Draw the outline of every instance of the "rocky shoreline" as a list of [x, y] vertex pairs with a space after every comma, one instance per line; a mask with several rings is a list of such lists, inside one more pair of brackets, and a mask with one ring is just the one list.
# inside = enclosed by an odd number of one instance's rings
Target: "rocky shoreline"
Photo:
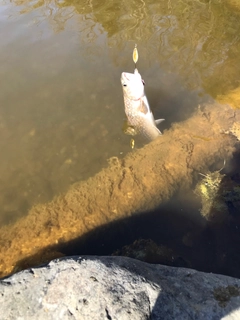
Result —
[[156, 320], [160, 319], [169, 320], [176, 319], [180, 320], [195, 319], [228, 319], [240, 319], [240, 279], [215, 274], [199, 272], [195, 270], [150, 264], [126, 257], [73, 256], [54, 260], [48, 264], [25, 270], [0, 280], [0, 319], [55, 319], [102, 319], [121, 320], [128, 319], [135, 320], [147, 319]]

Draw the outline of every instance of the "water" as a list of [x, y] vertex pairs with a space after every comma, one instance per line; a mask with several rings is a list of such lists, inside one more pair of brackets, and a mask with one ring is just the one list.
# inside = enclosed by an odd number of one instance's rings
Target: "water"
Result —
[[160, 3], [156, 1], [112, 1], [98, 2], [93, 0], [82, 2], [72, 0], [60, 1], [3, 1], [0, 6], [0, 41], [1, 45], [0, 60], [0, 79], [1, 83], [0, 100], [0, 225], [13, 223], [26, 214], [33, 205], [47, 202], [60, 193], [65, 192], [71, 184], [88, 178], [107, 166], [107, 159], [113, 156], [122, 157], [131, 151], [128, 136], [123, 135], [122, 128], [124, 114], [122, 93], [119, 79], [122, 71], [132, 72], [134, 66], [132, 60], [132, 51], [136, 42], [138, 44], [139, 56], [138, 68], [146, 83], [146, 91], [155, 117], [167, 119], [160, 129], [170, 128], [171, 124], [188, 118], [201, 102], [210, 100], [239, 86], [240, 60], [239, 36], [240, 32], [239, 14], [240, 8], [232, 7], [231, 1], [171, 1]]
[[[22, 7], [3, 7], [1, 27], [2, 32], [1, 69], [1, 174], [1, 217], [4, 221], [15, 219], [18, 214], [24, 214], [29, 207], [35, 203], [48, 201], [56, 194], [65, 190], [72, 183], [92, 175], [106, 164], [106, 159], [113, 154], [119, 154], [129, 150], [124, 141], [119, 120], [124, 117], [123, 109], [121, 105], [121, 92], [115, 84], [116, 76], [109, 58], [106, 33], [100, 25], [92, 21], [91, 17], [81, 16], [72, 13], [65, 29], [58, 30], [63, 18], [61, 14], [55, 27], [55, 20], [58, 16], [58, 8], [53, 8], [55, 13], [53, 17], [45, 16], [48, 5], [32, 10], [28, 13], [19, 14], [31, 5], [27, 3]], [[63, 9], [63, 17], [70, 9]], [[94, 37], [91, 37], [93, 27]]]

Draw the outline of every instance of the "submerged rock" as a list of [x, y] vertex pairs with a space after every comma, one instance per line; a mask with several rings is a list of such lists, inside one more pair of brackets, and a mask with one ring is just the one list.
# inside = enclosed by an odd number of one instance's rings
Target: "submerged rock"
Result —
[[146, 262], [151, 263], [157, 264], [162, 264], [171, 266], [184, 267], [191, 267], [191, 264], [183, 258], [175, 254], [172, 249], [162, 245], [157, 245], [153, 240], [149, 239], [137, 239], [132, 244], [124, 246], [122, 249], [118, 250], [111, 255], [116, 256], [123, 256], [132, 258]]
[[75, 256], [53, 261], [46, 265], [26, 270], [0, 281], [0, 319], [92, 319], [133, 320], [150, 319], [155, 320], [159, 319], [170, 320], [205, 319], [240, 319], [240, 280], [225, 276], [200, 272], [191, 269], [168, 267], [160, 265], [153, 265], [125, 257], [105, 257], [87, 256], [79, 257]]
[[240, 122], [240, 113], [227, 106], [215, 104], [200, 105], [189, 119], [183, 122], [173, 124], [171, 128], [165, 131], [162, 137], [131, 153], [123, 158], [113, 157], [109, 159], [109, 165], [94, 176], [85, 181], [76, 182], [67, 192], [56, 197], [50, 202], [33, 206], [26, 216], [12, 224], [7, 225], [0, 228], [0, 277], [6, 276], [26, 266], [30, 267], [42, 263], [42, 258], [47, 250], [62, 253], [62, 247], [79, 238], [83, 247], [86, 240], [86, 236], [107, 225], [125, 219], [130, 219], [144, 213], [153, 211], [165, 204], [178, 192], [189, 192], [195, 182], [194, 172], [205, 172], [218, 161], [230, 159], [237, 148], [238, 141], [233, 135], [221, 133], [232, 127], [235, 122]]

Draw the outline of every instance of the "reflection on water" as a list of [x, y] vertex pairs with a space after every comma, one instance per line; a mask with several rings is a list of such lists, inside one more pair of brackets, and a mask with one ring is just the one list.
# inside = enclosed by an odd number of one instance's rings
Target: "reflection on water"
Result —
[[121, 157], [131, 150], [128, 137], [123, 135], [121, 129], [124, 118], [123, 100], [119, 78], [122, 71], [129, 71], [133, 70], [132, 53], [133, 45], [137, 42], [140, 55], [138, 67], [145, 80], [148, 97], [156, 118], [166, 118], [165, 128], [169, 127], [172, 122], [186, 119], [201, 100], [208, 99], [207, 93], [213, 97], [223, 94], [237, 86], [240, 65], [239, 44], [240, 25], [238, 11], [233, 12], [230, 3], [219, 1], [193, 1], [189, 2], [169, 1], [109, 1], [41, 0], [35, 1], [21, 0], [5, 1], [0, 6], [0, 41], [1, 45], [0, 60], [0, 77], [1, 81], [0, 102], [0, 224], [11, 222], [26, 213], [33, 204], [50, 200], [56, 195], [66, 190], [73, 183], [93, 175], [107, 164], [107, 159], [113, 156]]
[[[99, 24], [107, 34], [108, 45], [112, 48], [111, 54], [115, 64], [123, 67], [123, 61], [129, 64], [129, 58], [123, 50], [129, 47], [128, 41], [144, 46], [141, 50], [142, 63], [150, 64], [157, 61], [169, 71], [173, 71], [184, 76], [187, 85], [192, 88], [203, 87], [206, 91], [215, 96], [238, 85], [239, 63], [239, 33], [240, 25], [239, 21], [240, 9], [235, 0], [221, 1], [201, 1], [183, 2], [169, 1], [160, 3], [153, 1], [128, 1], [116, 2], [89, 0], [85, 1], [65, 0], [58, 1], [54, 0], [24, 1], [15, 0], [14, 3], [19, 6], [18, 13], [25, 13], [30, 11], [35, 14], [33, 23], [39, 25], [43, 22], [48, 22], [56, 33], [66, 29], [71, 25], [76, 32], [81, 33], [81, 41], [90, 42], [97, 42], [98, 34], [96, 26]], [[75, 19], [84, 23], [72, 25]], [[121, 54], [122, 59], [118, 58]]]

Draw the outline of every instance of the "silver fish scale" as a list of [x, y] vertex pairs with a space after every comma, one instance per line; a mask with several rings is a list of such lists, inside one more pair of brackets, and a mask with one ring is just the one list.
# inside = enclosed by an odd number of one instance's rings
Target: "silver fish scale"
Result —
[[159, 131], [150, 121], [146, 121], [146, 118], [144, 118], [139, 110], [141, 106], [141, 100], [132, 100], [128, 98], [124, 95], [125, 111], [126, 114], [128, 119], [129, 124], [134, 127], [137, 132], [142, 135], [149, 140], [153, 140], [162, 134]]

